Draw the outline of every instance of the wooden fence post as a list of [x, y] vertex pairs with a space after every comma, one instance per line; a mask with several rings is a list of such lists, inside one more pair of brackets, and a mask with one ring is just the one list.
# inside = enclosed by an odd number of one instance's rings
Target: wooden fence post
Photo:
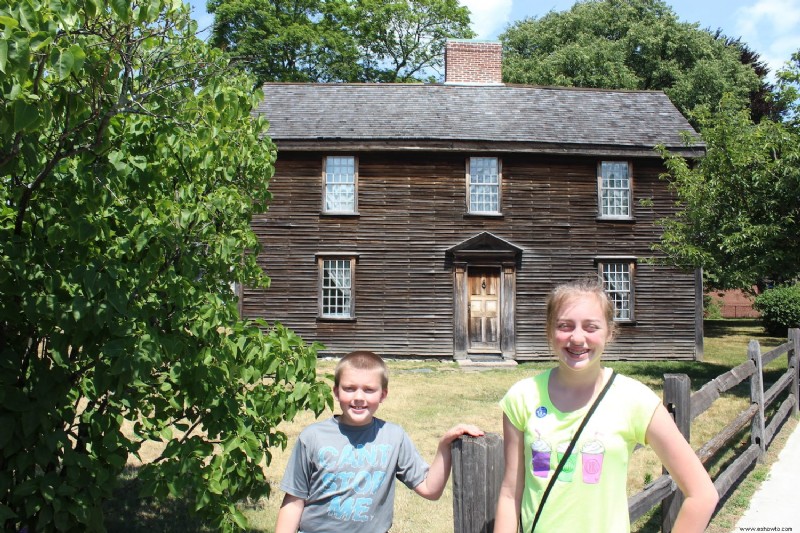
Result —
[[757, 340], [750, 340], [748, 347], [748, 356], [755, 366], [755, 371], [750, 380], [751, 391], [750, 389], [751, 404], [756, 404], [758, 409], [753, 418], [751, 425], [751, 444], [759, 446], [759, 453], [757, 461], [760, 463], [764, 461], [766, 452], [764, 394], [763, 377], [763, 367], [760, 346]]
[[793, 347], [788, 353], [788, 364], [789, 370], [793, 372], [792, 392], [794, 395], [795, 400], [792, 407], [792, 415], [796, 417], [800, 408], [800, 329], [792, 327], [789, 331], [789, 338], [792, 342]]
[[488, 433], [482, 437], [463, 436], [452, 443], [454, 533], [491, 533], [493, 529], [497, 503], [504, 470], [503, 439], [500, 435]]
[[[688, 442], [690, 438], [691, 418], [691, 382], [687, 374], [665, 374], [663, 402], [668, 411], [672, 414], [679, 429]], [[676, 487], [673, 492], [661, 502], [661, 532], [669, 533], [672, 529], [680, 507], [685, 497]], [[667, 473], [665, 468], [662, 473]]]

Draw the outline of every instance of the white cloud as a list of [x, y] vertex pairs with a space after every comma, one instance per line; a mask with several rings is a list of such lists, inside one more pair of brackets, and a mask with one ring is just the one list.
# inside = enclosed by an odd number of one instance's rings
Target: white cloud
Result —
[[477, 39], [496, 39], [498, 34], [502, 31], [508, 22], [512, 6], [512, 0], [459, 0], [461, 4], [469, 8], [471, 12], [472, 29], [477, 33]]
[[753, 50], [759, 53], [762, 60], [767, 63], [772, 74], [790, 59], [792, 53], [800, 49], [800, 0], [758, 0], [753, 4], [740, 7], [736, 12], [737, 29], [744, 42], [748, 43]]
[[738, 11], [740, 28], [745, 29], [752, 29], [758, 26], [765, 25], [769, 26], [779, 33], [783, 33], [796, 30], [800, 21], [800, 3], [796, 0], [760, 0], [752, 5], [739, 7]]

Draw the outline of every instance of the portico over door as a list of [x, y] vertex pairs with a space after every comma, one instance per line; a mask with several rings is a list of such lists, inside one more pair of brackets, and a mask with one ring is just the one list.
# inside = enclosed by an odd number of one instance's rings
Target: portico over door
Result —
[[514, 359], [516, 352], [515, 317], [516, 297], [516, 272], [520, 263], [522, 249], [485, 231], [447, 250], [446, 260], [454, 267], [454, 358], [459, 359], [478, 359], [493, 358]]

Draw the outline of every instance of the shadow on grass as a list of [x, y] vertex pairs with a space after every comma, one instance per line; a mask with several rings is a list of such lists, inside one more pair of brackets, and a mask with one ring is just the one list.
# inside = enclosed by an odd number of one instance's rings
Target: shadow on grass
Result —
[[[762, 353], [766, 353], [770, 348], [786, 342], [786, 339], [770, 335], [764, 331], [760, 319], [721, 319], [721, 320], [704, 320], [704, 335], [707, 347], [713, 343], [716, 347], [714, 356], [707, 356], [707, 361], [629, 361], [609, 362], [608, 365], [629, 376], [660, 388], [663, 384], [665, 374], [686, 374], [690, 377], [692, 391], [696, 392], [709, 382], [748, 360], [747, 341], [754, 340], [760, 342]], [[787, 360], [785, 356], [781, 356], [763, 371], [765, 389], [777, 381], [787, 370]], [[744, 398], [750, 398], [749, 382], [746, 380], [729, 390], [731, 394]], [[736, 348], [728, 348], [727, 342], [730, 338], [737, 339]]]
[[[709, 382], [728, 371], [733, 367], [721, 364], [689, 361], [659, 361], [646, 363], [638, 362], [609, 362], [608, 365], [623, 374], [649, 384], [658, 383], [661, 389], [666, 374], [685, 374], [689, 376], [692, 391], [697, 391]], [[731, 392], [737, 395], [743, 395], [749, 398], [749, 390], [741, 385], [734, 388]]]
[[173, 498], [169, 498], [164, 501], [159, 501], [152, 498], [139, 498], [141, 483], [137, 477], [138, 469], [129, 467], [121, 478], [119, 486], [114, 492], [113, 498], [104, 505], [105, 524], [107, 531], [117, 533], [157, 532], [169, 533], [205, 532], [213, 530], [205, 525], [194, 515], [193, 510], [183, 501]]
[[636, 525], [631, 529], [636, 531], [636, 533], [661, 533], [661, 522], [660, 503], [643, 516], [643, 518], [636, 522]]
[[756, 338], [760, 337], [765, 338], [771, 337], [764, 330], [762, 323], [759, 319], [728, 319], [712, 320], [706, 319], [704, 322], [704, 332], [706, 337], [718, 337], [743, 335]]
[[[146, 532], [171, 533], [208, 533], [216, 530], [198, 518], [190, 505], [185, 501], [170, 497], [163, 501], [148, 497], [139, 497], [142, 484], [138, 477], [139, 468], [127, 466], [119, 481], [119, 485], [113, 494], [113, 498], [104, 504], [104, 523], [108, 533], [142, 533]], [[251, 527], [247, 533], [260, 533], [264, 530]], [[258, 504], [243, 503], [245, 507], [253, 507]]]
[[[708, 383], [723, 374], [731, 370], [732, 366], [718, 364], [697, 362], [664, 362], [643, 364], [634, 362], [612, 362], [607, 365], [623, 374], [649, 384], [657, 383], [659, 388], [663, 387], [664, 378], [665, 374], [685, 374], [689, 376], [691, 384], [691, 391], [696, 392]], [[766, 390], [786, 373], [786, 366], [783, 367], [764, 369], [763, 374], [764, 389]], [[742, 383], [733, 387], [727, 392], [738, 397], [750, 399], [749, 379], [745, 379]]]

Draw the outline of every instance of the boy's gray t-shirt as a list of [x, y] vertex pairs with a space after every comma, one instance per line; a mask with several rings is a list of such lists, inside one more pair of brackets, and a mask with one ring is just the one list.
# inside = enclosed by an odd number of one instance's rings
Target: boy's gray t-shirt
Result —
[[340, 423], [336, 416], [307, 427], [302, 431], [294, 448], [280, 486], [284, 492], [305, 500], [299, 531], [313, 533], [320, 532], [375, 533], [388, 531], [392, 525], [395, 484], [395, 477], [412, 489], [425, 479], [429, 466], [421, 457], [405, 431], [398, 425], [375, 418], [366, 426], [348, 426]]

